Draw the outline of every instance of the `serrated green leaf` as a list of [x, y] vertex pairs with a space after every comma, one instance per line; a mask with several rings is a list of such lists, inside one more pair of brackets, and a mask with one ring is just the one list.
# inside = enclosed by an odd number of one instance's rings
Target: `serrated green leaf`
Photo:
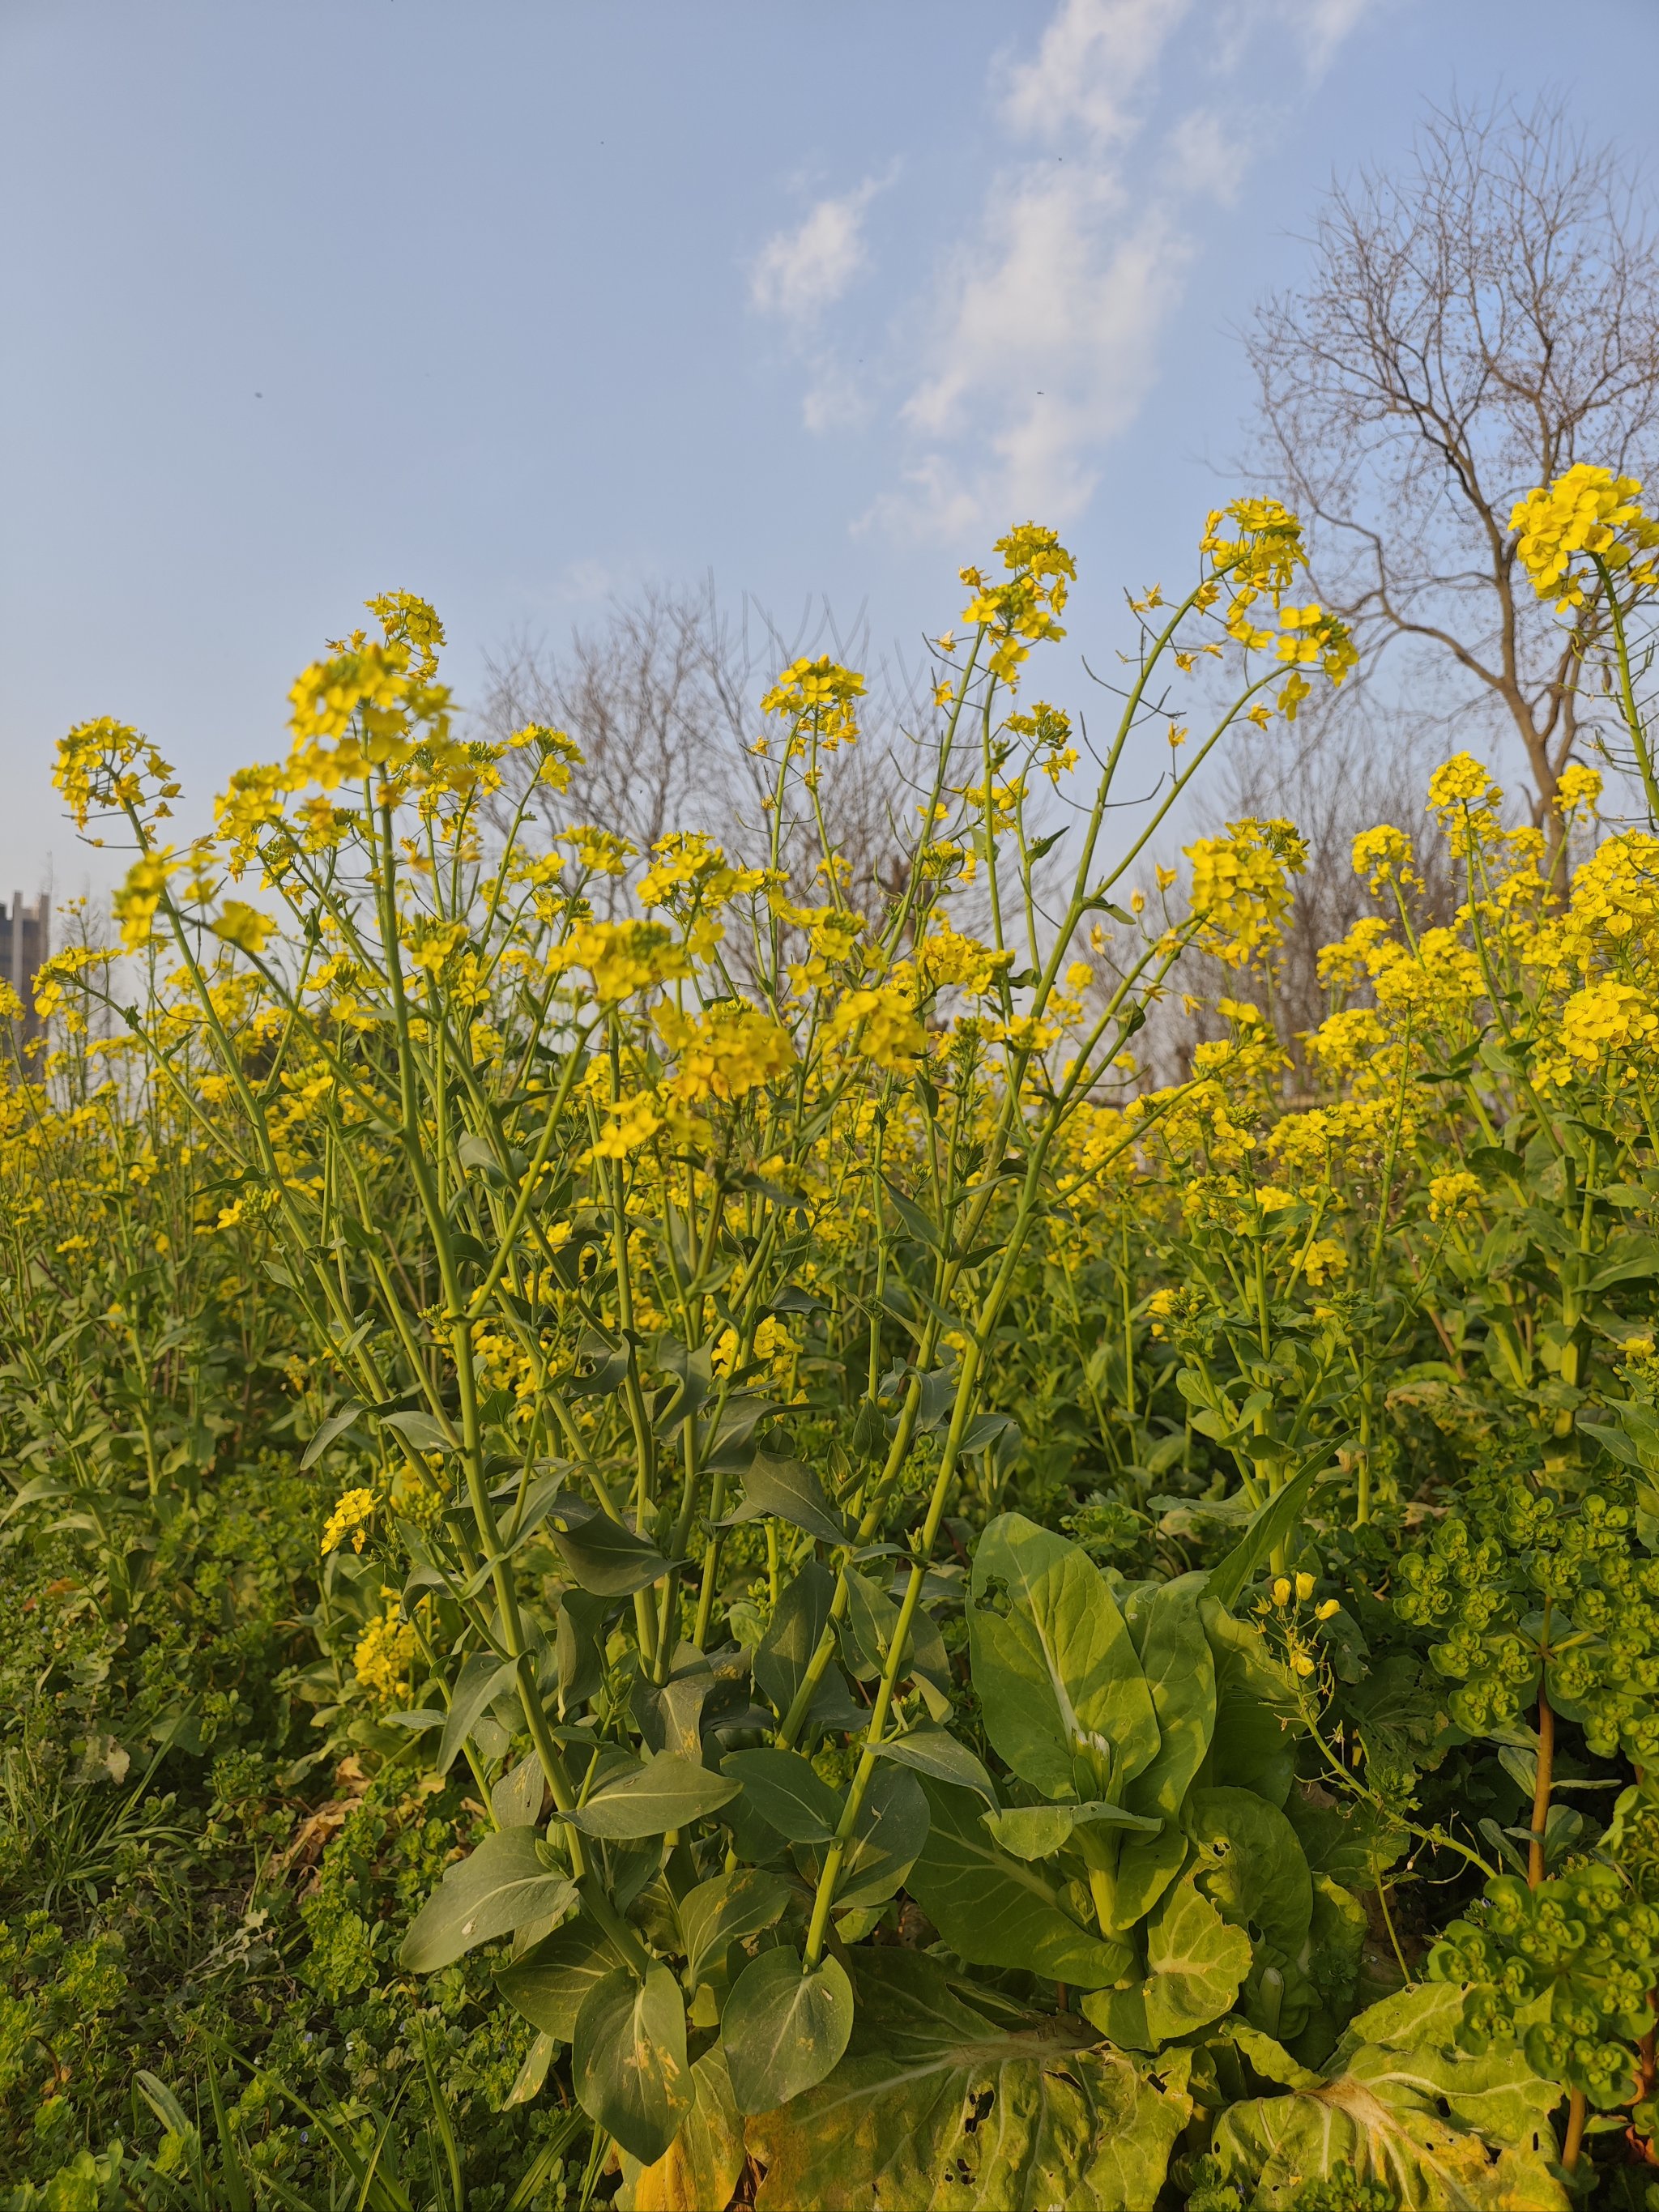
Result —
[[763, 2173], [755, 2212], [870, 2212], [872, 2206], [903, 2212], [1030, 2212], [1033, 2207], [1066, 2207], [1066, 2212], [1147, 2212], [1160, 2195], [1173, 2145], [1192, 2108], [1185, 2096], [1166, 2094], [1121, 2053], [1081, 2047], [1074, 2022], [1006, 2012], [995, 2024], [967, 2003], [935, 1960], [911, 1952], [863, 1949], [854, 1953], [857, 2010], [848, 2053], [826, 2080], [779, 2111], [750, 2119], [744, 2135]]
[[1114, 2043], [1130, 2049], [1152, 2051], [1219, 2018], [1233, 2003], [1252, 1962], [1249, 1935], [1228, 1923], [1188, 1875], [1168, 1892], [1147, 1924], [1147, 1972], [1133, 1988], [1096, 1991], [1082, 1998], [1083, 2011]]

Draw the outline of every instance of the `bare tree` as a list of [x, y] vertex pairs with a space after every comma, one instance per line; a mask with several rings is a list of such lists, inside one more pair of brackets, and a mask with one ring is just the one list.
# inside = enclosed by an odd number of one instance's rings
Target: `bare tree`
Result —
[[520, 635], [487, 663], [488, 682], [479, 718], [484, 734], [499, 740], [532, 721], [563, 729], [575, 740], [582, 756], [564, 793], [538, 785], [532, 797], [550, 832], [557, 835], [574, 821], [591, 823], [624, 836], [643, 854], [672, 830], [698, 830], [724, 839], [752, 792], [745, 768], [753, 732], [747, 660], [707, 584], [698, 590], [677, 592], [649, 585], [630, 599], [614, 599], [600, 629], [574, 630], [566, 650], [558, 654]]
[[[689, 590], [652, 585], [612, 600], [600, 626], [574, 630], [562, 653], [520, 635], [487, 664], [488, 681], [478, 719], [483, 734], [499, 740], [532, 721], [567, 731], [583, 755], [563, 793], [537, 786], [532, 799], [551, 836], [580, 820], [622, 834], [643, 855], [672, 830], [701, 830], [750, 864], [764, 858], [769, 836], [763, 806], [773, 770], [752, 749], [762, 728], [757, 701], [771, 676], [798, 656], [826, 651], [854, 666], [868, 663], [871, 642], [865, 623], [843, 634], [827, 607], [808, 611], [792, 635], [745, 603], [740, 620], [727, 615], [710, 580]], [[929, 712], [914, 687], [882, 663], [873, 672], [859, 745], [836, 757], [823, 781], [822, 801], [833, 844], [851, 866], [850, 890], [878, 897], [895, 879], [910, 805], [907, 732]], [[816, 840], [797, 830], [781, 857], [804, 896], [811, 889], [820, 855]], [[612, 884], [613, 902], [625, 896], [621, 880]]]
[[[1370, 660], [1392, 646], [1409, 664], [1395, 671], [1395, 690], [1445, 721], [1519, 738], [1530, 777], [1533, 818], [1559, 836], [1551, 800], [1593, 705], [1577, 687], [1578, 653], [1517, 565], [1513, 503], [1579, 460], [1639, 475], [1659, 448], [1659, 299], [1652, 232], [1638, 181], [1618, 157], [1571, 128], [1559, 103], [1546, 101], [1524, 114], [1508, 106], [1433, 112], [1416, 138], [1413, 162], [1401, 175], [1365, 174], [1352, 189], [1334, 187], [1318, 221], [1308, 283], [1264, 304], [1245, 340], [1260, 381], [1267, 478], [1310, 520], [1316, 586], [1352, 620]], [[1593, 644], [1603, 611], [1590, 605], [1582, 628]]]

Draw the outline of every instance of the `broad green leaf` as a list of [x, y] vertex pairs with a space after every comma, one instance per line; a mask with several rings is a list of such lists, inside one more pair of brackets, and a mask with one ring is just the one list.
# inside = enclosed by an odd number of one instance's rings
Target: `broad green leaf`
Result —
[[844, 1544], [853, 1533], [851, 1522], [830, 1504], [816, 1474], [800, 1461], [757, 1451], [743, 1474], [744, 1498], [741, 1505], [726, 1517], [728, 1523], [736, 1524], [771, 1516], [831, 1544]]
[[518, 1761], [495, 1784], [491, 1793], [491, 1811], [500, 1827], [534, 1827], [539, 1824], [547, 1789], [539, 1757], [533, 1750]]
[[1322, 2075], [1300, 2063], [1274, 2039], [1237, 2018], [1226, 2022], [1225, 2036], [1245, 2055], [1258, 2075], [1276, 2084], [1296, 2090], [1316, 2090], [1322, 2085]]
[[1455, 2045], [1465, 2014], [1467, 1991], [1462, 1984], [1428, 1979], [1396, 1990], [1354, 2016], [1333, 2062], [1339, 2063], [1365, 2044], [1408, 2051], [1422, 2047], [1449, 2048]]
[[854, 1994], [845, 1970], [833, 1956], [826, 1956], [816, 1968], [807, 1968], [793, 1946], [764, 1950], [747, 1965], [732, 1988], [721, 2014], [720, 2036], [737, 2108], [748, 2115], [769, 2112], [823, 2081], [845, 2052], [854, 2021]]
[[1219, 2018], [1233, 2003], [1252, 1961], [1251, 1942], [1246, 1931], [1229, 1925], [1188, 1876], [1168, 1893], [1147, 1925], [1147, 1972], [1133, 1988], [1097, 1991], [1082, 1999], [1083, 2011], [1115, 2044], [1150, 2052]]
[[1346, 2070], [1361, 2080], [1380, 2075], [1413, 2086], [1414, 2093], [1442, 2102], [1454, 2118], [1497, 2140], [1520, 2142], [1544, 2126], [1560, 2094], [1559, 2085], [1531, 2070], [1520, 2043], [1473, 2057], [1456, 2048], [1467, 1992], [1462, 1984], [1427, 1982], [1398, 1990], [1355, 2017], [1333, 2057], [1330, 2071]]
[[945, 1251], [945, 1242], [942, 1233], [926, 1212], [906, 1196], [888, 1179], [884, 1177], [883, 1182], [889, 1200], [904, 1228], [915, 1237], [939, 1254]]
[[1200, 1778], [1206, 1786], [1243, 1786], [1282, 1808], [1294, 1777], [1297, 1742], [1301, 1729], [1299, 1704], [1288, 1673], [1271, 1656], [1257, 1628], [1237, 1620], [1206, 1593], [1200, 1608], [1215, 1668], [1217, 1698], [1216, 1722], [1209, 1753]]
[[[902, 1768], [878, 1767], [871, 1776], [851, 1840], [843, 1856], [836, 1888], [837, 1904], [845, 1910], [867, 1907], [886, 1901], [903, 1882], [927, 1838], [929, 1819], [927, 1801], [916, 1775]], [[797, 1846], [795, 1859], [808, 1879], [817, 1882], [823, 1856], [823, 1845]]]
[[[787, 1583], [753, 1661], [754, 1683], [782, 1715], [787, 1712], [805, 1679], [809, 1664], [830, 1613], [835, 1580], [818, 1561], [809, 1560]], [[861, 1713], [848, 1695], [844, 1680], [833, 1663], [827, 1668], [811, 1707], [811, 1719], [819, 1728], [857, 1725]]]
[[1088, 1990], [1111, 1985], [1130, 1968], [1133, 1956], [1127, 1944], [1105, 1941], [1074, 1917], [1066, 1903], [1064, 1886], [1044, 1873], [1000, 1850], [987, 1832], [979, 1802], [973, 1793], [928, 1780], [924, 1782], [931, 1817], [927, 1842], [909, 1872], [907, 1887], [951, 1948], [973, 1964], [1025, 1970]]
[[722, 1960], [730, 1943], [770, 1928], [781, 1915], [792, 1894], [792, 1886], [783, 1879], [753, 1868], [741, 1867], [694, 1887], [678, 1903], [678, 1911], [684, 1948], [687, 1954], [687, 1979], [693, 1988]]
[[1297, 1788], [1289, 1794], [1283, 1808], [1297, 1832], [1311, 1871], [1327, 1875], [1349, 1890], [1363, 1893], [1372, 1888], [1410, 1844], [1409, 1833], [1366, 1803], [1317, 1802]]
[[434, 1771], [446, 1774], [479, 1719], [495, 1698], [514, 1686], [517, 1676], [514, 1662], [500, 1661], [493, 1652], [478, 1652], [470, 1656], [464, 1664], [451, 1696]]
[[1160, 1738], [1152, 1699], [1126, 1626], [1103, 1575], [1081, 1549], [1016, 1514], [1004, 1514], [988, 1526], [975, 1553], [969, 1607], [974, 1683], [991, 1741], [1011, 1768], [1049, 1798], [1121, 1796], [1125, 1785], [1151, 1764]]
[[988, 1772], [975, 1754], [942, 1728], [921, 1726], [876, 1745], [878, 1755], [908, 1766], [921, 1775], [977, 1792], [994, 1810], [998, 1805], [997, 1794]]
[[1146, 1917], [1186, 1867], [1190, 1848], [1183, 1830], [1172, 1820], [1156, 1837], [1130, 1837], [1119, 1853], [1113, 1884], [1115, 1925], [1127, 1933]]
[[842, 1648], [849, 1670], [862, 1680], [872, 1680], [879, 1675], [885, 1662], [890, 1642], [899, 1616], [899, 1608], [875, 1579], [849, 1569], [847, 1572], [848, 1599], [846, 1636]]
[[572, 2080], [578, 2100], [590, 2118], [642, 2164], [653, 2164], [669, 2149], [694, 2099], [687, 2059], [684, 2008], [678, 1986], [668, 1968], [653, 1960], [641, 1981], [625, 1966], [607, 1974], [589, 1990], [577, 2015], [572, 2043]]
[[745, 2161], [742, 2118], [733, 2101], [724, 2055], [717, 2044], [692, 2067], [693, 2105], [672, 2144], [654, 2164], [644, 2166], [627, 2151], [621, 2152], [623, 2183], [615, 2200], [617, 2212], [720, 2212], [736, 2191]]
[[447, 1869], [438, 1889], [411, 1924], [399, 1954], [402, 1965], [410, 1972], [428, 1973], [449, 1964], [477, 1945], [574, 1909], [579, 1899], [575, 1887], [530, 1828], [510, 1828], [484, 1837], [466, 1858]]
[[311, 1437], [301, 1462], [301, 1471], [308, 1470], [334, 1441], [355, 1424], [364, 1411], [363, 1406], [354, 1401], [349, 1402], [322, 1425]]
[[1140, 1608], [1135, 1640], [1161, 1737], [1157, 1756], [1125, 1790], [1125, 1802], [1136, 1812], [1174, 1820], [1209, 1749], [1215, 1726], [1217, 1695], [1213, 1660], [1199, 1609], [1206, 1577], [1191, 1573], [1158, 1587]]
[[1127, 1812], [1120, 1807], [1097, 1800], [1083, 1803], [1037, 1805], [985, 1813], [981, 1817], [994, 1841], [1018, 1859], [1031, 1861], [1048, 1856], [1067, 1842], [1075, 1828], [1093, 1825], [1146, 1833], [1158, 1833], [1162, 1823]]
[[609, 1936], [583, 1912], [540, 1942], [521, 1957], [497, 1971], [496, 1984], [505, 1998], [534, 2027], [565, 2045], [572, 2039], [580, 2008], [591, 1989], [623, 1963]]
[[503, 2102], [507, 2108], [531, 2103], [540, 2096], [558, 2046], [555, 2039], [545, 2032], [538, 2032], [532, 2038], [518, 2073]]
[[1306, 2180], [1351, 2171], [1359, 2181], [1381, 2181], [1413, 2212], [1567, 2212], [1570, 2197], [1550, 2167], [1557, 2152], [1547, 2119], [1559, 2088], [1531, 2073], [1519, 2051], [1473, 2060], [1427, 2042], [1405, 2048], [1353, 2039], [1366, 2021], [1405, 2035], [1414, 2022], [1435, 2035], [1450, 2029], [1450, 2004], [1462, 2008], [1462, 1991], [1432, 1985], [1401, 1992], [1359, 2017], [1333, 2061], [1329, 2079], [1290, 2095], [1243, 2101], [1224, 2112], [1215, 2129], [1212, 2150], [1253, 2206], [1285, 2206]]
[[721, 1773], [743, 1787], [747, 1802], [785, 1839], [801, 1844], [827, 1844], [833, 1838], [842, 1809], [842, 1801], [800, 1753], [778, 1748], [766, 1747], [728, 1754], [721, 1763]]
[[570, 1575], [584, 1591], [603, 1597], [624, 1597], [653, 1583], [668, 1571], [671, 1563], [651, 1544], [574, 1496], [567, 1495], [554, 1509], [553, 1540]]
[[560, 1596], [555, 1646], [558, 1678], [558, 1704], [561, 1720], [569, 1719], [592, 1696], [604, 1680], [603, 1626], [607, 1601], [586, 1591], [566, 1589]]
[[1254, 1930], [1289, 1959], [1296, 1957], [1309, 1937], [1313, 1908], [1312, 1880], [1293, 1828], [1281, 1812], [1249, 1790], [1228, 1788], [1194, 1790], [1188, 1802], [1188, 1829], [1196, 1853], [1195, 1880], [1233, 1927]]
[[411, 1411], [386, 1414], [381, 1417], [384, 1425], [398, 1431], [413, 1449], [420, 1453], [456, 1451], [460, 1448], [448, 1432], [430, 1414]]
[[1121, 2053], [1078, 2046], [1074, 2022], [1035, 2015], [994, 2023], [964, 2001], [937, 1962], [913, 1952], [863, 1949], [854, 1954], [858, 2008], [848, 2053], [828, 2079], [781, 2110], [750, 2119], [744, 2134], [763, 2174], [755, 2212], [1033, 2212], [1032, 2208], [1065, 2207], [1065, 2212], [1149, 2212], [1164, 2182], [1172, 2147], [1192, 2108], [1186, 2097], [1167, 2094]]
[[1270, 1556], [1275, 1547], [1285, 1540], [1303, 1518], [1311, 1492], [1330, 1471], [1320, 1462], [1328, 1457], [1329, 1446], [1321, 1443], [1309, 1461], [1273, 1498], [1258, 1510], [1240, 1540], [1208, 1574], [1207, 1593], [1218, 1604], [1231, 1607]]
[[646, 1747], [654, 1753], [668, 1752], [701, 1765], [702, 1757], [702, 1707], [719, 1686], [711, 1669], [683, 1674], [660, 1686], [636, 1678], [629, 1694], [629, 1706], [639, 1723]]
[[1297, 2039], [1305, 2054], [1323, 2059], [1336, 2039], [1336, 2029], [1351, 2011], [1368, 1932], [1366, 1910], [1351, 1891], [1324, 1874], [1313, 1874], [1314, 1898], [1308, 1971], [1329, 2021], [1322, 2050], [1307, 2053], [1307, 2036]]
[[606, 1839], [629, 1839], [655, 1837], [676, 1831], [725, 1804], [738, 1794], [738, 1784], [686, 1759], [662, 1753], [600, 1784], [584, 1805], [562, 1816], [585, 1833]]

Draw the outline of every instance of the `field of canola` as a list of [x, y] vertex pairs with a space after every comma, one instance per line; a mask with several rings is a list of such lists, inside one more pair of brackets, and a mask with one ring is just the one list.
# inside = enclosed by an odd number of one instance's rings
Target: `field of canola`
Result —
[[[1161, 867], [1158, 835], [1212, 756], [1349, 672], [1343, 625], [1298, 596], [1299, 526], [1270, 500], [1212, 514], [1185, 596], [1145, 593], [1117, 728], [1094, 745], [1036, 690], [1073, 571], [1053, 532], [1024, 525], [969, 571], [879, 872], [837, 848], [826, 795], [858, 729], [862, 678], [826, 659], [787, 667], [764, 700], [766, 800], [742, 854], [688, 831], [639, 854], [603, 823], [532, 830], [572, 766], [560, 731], [472, 743], [439, 672], [438, 616], [397, 592], [295, 684], [288, 758], [234, 775], [200, 841], [169, 842], [173, 774], [148, 738], [103, 720], [64, 740], [56, 778], [79, 829], [133, 850], [107, 937], [85, 913], [35, 986], [41, 1030], [0, 1091], [0, 2207], [669, 2212], [1544, 2212], [1659, 2205], [1654, 1993], [1659, 1956], [1659, 795], [1639, 701], [1659, 540], [1633, 483], [1579, 466], [1517, 511], [1524, 566], [1584, 644], [1603, 768], [1571, 766], [1544, 828], [1516, 827], [1486, 765], [1461, 753], [1432, 775], [1420, 834], [1449, 858], [1461, 903], [1431, 914], [1407, 830], [1383, 824], [1353, 846], [1372, 912], [1321, 957], [1328, 1014], [1300, 1038], [1274, 1028], [1272, 975], [1307, 852], [1290, 822], [1242, 820]], [[1136, 1063], [1136, 1032], [1184, 991], [1206, 995], [1218, 1034], [1160, 1087]], [[1115, 808], [1150, 730], [1170, 763], [1152, 803]]]

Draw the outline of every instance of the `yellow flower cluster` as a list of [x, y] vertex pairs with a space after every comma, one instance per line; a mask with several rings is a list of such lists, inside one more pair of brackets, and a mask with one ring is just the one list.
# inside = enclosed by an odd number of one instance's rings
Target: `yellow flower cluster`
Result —
[[761, 701], [761, 711], [787, 720], [798, 729], [807, 725], [813, 738], [826, 751], [855, 741], [860, 732], [854, 702], [865, 693], [864, 677], [824, 656], [816, 659], [803, 657], [787, 666]]
[[356, 1681], [379, 1705], [388, 1705], [407, 1693], [416, 1643], [413, 1625], [401, 1619], [401, 1601], [396, 1594], [386, 1591], [386, 1610], [370, 1621], [354, 1647], [354, 1667]]
[[947, 987], [959, 988], [970, 997], [982, 997], [994, 989], [999, 977], [1013, 967], [1016, 956], [1011, 951], [995, 950], [957, 930], [943, 918], [934, 920], [915, 956], [915, 969], [923, 989], [931, 992]]
[[1500, 808], [1504, 794], [1484, 764], [1465, 751], [1437, 767], [1430, 778], [1428, 796], [1431, 808], [1442, 817], [1455, 856], [1464, 857], [1474, 849], [1493, 844], [1501, 835]]
[[1477, 1176], [1467, 1170], [1455, 1170], [1431, 1176], [1429, 1182], [1430, 1218], [1435, 1222], [1463, 1218], [1479, 1203], [1483, 1188]]
[[58, 743], [52, 781], [64, 798], [76, 829], [84, 832], [94, 816], [119, 812], [149, 825], [171, 815], [170, 801], [180, 793], [173, 769], [148, 739], [128, 726], [105, 716], [76, 726]]
[[656, 1025], [677, 1064], [672, 1087], [677, 1096], [690, 1102], [712, 1097], [730, 1102], [782, 1077], [796, 1064], [795, 1048], [787, 1030], [757, 1009], [738, 1000], [721, 1001], [700, 1016], [691, 1018], [668, 1003], [657, 1009]]
[[830, 1018], [829, 1031], [833, 1042], [848, 1043], [854, 1052], [894, 1073], [905, 1073], [914, 1066], [926, 1048], [926, 1033], [911, 1005], [893, 985], [850, 991], [837, 1003]]
[[1586, 572], [1605, 574], [1628, 568], [1631, 582], [1650, 586], [1655, 580], [1655, 563], [1645, 556], [1659, 547], [1659, 525], [1647, 517], [1639, 503], [1640, 481], [1593, 465], [1577, 463], [1548, 486], [1535, 489], [1513, 507], [1510, 527], [1517, 533], [1516, 552], [1539, 596], [1554, 598], [1558, 612], [1569, 612], [1584, 605]]
[[1601, 1070], [1611, 1055], [1626, 1056], [1642, 1048], [1650, 1048], [1659, 1033], [1659, 1012], [1655, 1012], [1650, 996], [1631, 985], [1607, 977], [1579, 990], [1568, 998], [1561, 1012], [1558, 1033], [1559, 1054], [1539, 1066], [1537, 1079], [1542, 1085], [1562, 1085], [1576, 1073]]
[[1066, 603], [1068, 584], [1077, 576], [1074, 559], [1060, 543], [1056, 532], [1032, 522], [1017, 527], [994, 543], [1009, 575], [1006, 583], [991, 583], [977, 566], [962, 568], [959, 578], [973, 594], [960, 619], [986, 633], [992, 647], [988, 665], [994, 678], [1013, 685], [1034, 642], [1061, 639], [1066, 634], [1058, 619]]
[[343, 1494], [333, 1508], [323, 1534], [320, 1549], [325, 1556], [339, 1547], [349, 1534], [353, 1536], [353, 1549], [361, 1554], [364, 1546], [367, 1523], [372, 1519], [377, 1505], [374, 1491], [366, 1487], [356, 1487]]
[[650, 1141], [665, 1124], [661, 1103], [647, 1091], [623, 1097], [605, 1107], [604, 1122], [591, 1150], [594, 1158], [621, 1160]]
[[636, 890], [642, 907], [667, 907], [678, 912], [714, 908], [763, 889], [768, 878], [764, 871], [727, 866], [724, 852], [702, 832], [676, 832], [663, 838], [652, 847], [652, 865], [641, 878]]
[[1075, 766], [1079, 755], [1070, 741], [1072, 733], [1070, 717], [1062, 710], [1039, 700], [1030, 711], [1010, 714], [1003, 725], [1007, 733], [1026, 740], [1031, 758], [1050, 781], [1057, 786], [1060, 776]]
[[1564, 817], [1577, 814], [1590, 816], [1595, 813], [1601, 796], [1603, 780], [1601, 772], [1585, 763], [1573, 761], [1565, 768], [1557, 781], [1553, 802], [1557, 809]]
[[1352, 847], [1352, 872], [1366, 879], [1369, 890], [1376, 896], [1391, 884], [1420, 890], [1421, 879], [1415, 871], [1412, 844], [1406, 834], [1392, 825], [1381, 825], [1358, 834]]
[[1197, 940], [1202, 949], [1234, 969], [1250, 964], [1280, 943], [1282, 919], [1292, 902], [1290, 878], [1305, 867], [1306, 847], [1289, 821], [1247, 819], [1230, 824], [1225, 838], [1200, 840], [1184, 850], [1192, 865], [1191, 908], [1194, 917], [1201, 924]]
[[592, 980], [594, 994], [602, 1006], [614, 1006], [663, 981], [687, 976], [692, 970], [690, 956], [668, 927], [641, 920], [614, 923], [580, 922], [550, 957], [550, 966], [556, 974], [578, 969], [586, 970]]

